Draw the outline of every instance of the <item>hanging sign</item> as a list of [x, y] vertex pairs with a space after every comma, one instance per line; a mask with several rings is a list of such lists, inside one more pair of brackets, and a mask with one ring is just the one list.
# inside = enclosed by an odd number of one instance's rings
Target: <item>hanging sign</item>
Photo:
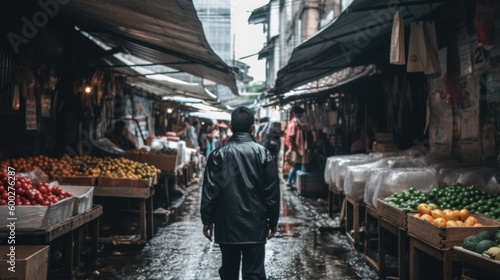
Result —
[[465, 26], [459, 28], [458, 35], [459, 54], [460, 62], [460, 76], [463, 77], [472, 73], [471, 54], [469, 39], [467, 33]]

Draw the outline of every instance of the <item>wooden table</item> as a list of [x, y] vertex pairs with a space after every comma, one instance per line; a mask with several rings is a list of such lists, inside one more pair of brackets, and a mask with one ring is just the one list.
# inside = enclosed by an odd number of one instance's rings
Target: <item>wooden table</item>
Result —
[[[155, 192], [153, 185], [147, 188], [132, 188], [122, 187], [100, 186], [96, 186], [94, 189], [94, 196], [101, 197], [107, 197], [130, 198], [139, 199], [140, 207], [139, 215], [140, 219], [140, 238], [128, 241], [127, 244], [145, 244], [148, 240], [152, 238], [154, 229], [153, 228], [153, 206], [152, 197]], [[109, 238], [99, 238], [99, 242], [106, 243], [112, 242], [116, 244], [117, 242]]]
[[[431, 272], [434, 279], [452, 280], [454, 275], [454, 263], [457, 259], [456, 252], [452, 249], [441, 250], [415, 237], [410, 235], [410, 249], [409, 253], [410, 257], [410, 280], [426, 279], [430, 279], [421, 274], [425, 272]], [[440, 267], [441, 271], [431, 268], [432, 263], [430, 263], [433, 259], [442, 262], [435, 267]], [[443, 277], [440, 277], [441, 273]]]
[[457, 263], [460, 267], [469, 269], [475, 272], [481, 273], [485, 279], [500, 279], [500, 260], [495, 260], [489, 259], [478, 254], [465, 249], [463, 247], [455, 246], [454, 248], [457, 258]]
[[360, 225], [363, 221], [364, 223], [366, 207], [364, 202], [353, 199], [349, 197], [346, 197], [346, 211], [345, 209], [346, 217], [345, 227], [346, 231], [346, 235], [348, 239], [354, 246], [362, 245], [364, 244], [360, 244]]
[[[379, 216], [379, 252], [380, 256], [379, 269], [379, 273], [381, 277], [393, 276], [397, 276], [399, 280], [404, 280], [408, 279], [408, 259], [407, 255], [409, 248], [409, 238], [406, 230], [401, 228], [387, 220], [383, 217]], [[396, 275], [392, 275], [389, 273], [385, 257], [389, 250], [386, 242], [389, 242], [397, 248], [394, 256], [398, 261], [398, 271]]]
[[[364, 258], [367, 263], [375, 269], [378, 274], [380, 271], [380, 260], [383, 256], [379, 252], [379, 219], [377, 214], [377, 210], [372, 206], [366, 205], [365, 218], [365, 229], [364, 252]], [[375, 228], [375, 234], [372, 234], [372, 226], [376, 227]]]
[[[65, 250], [64, 255], [67, 265], [64, 274], [69, 277], [76, 273], [81, 264], [81, 256], [83, 248], [84, 234], [85, 225], [88, 225], [89, 232], [91, 239], [91, 259], [95, 261], [97, 258], [99, 227], [99, 218], [103, 212], [102, 206], [98, 205], [94, 205], [91, 209], [81, 214], [72, 217], [67, 220], [53, 226], [46, 230], [28, 231], [16, 230], [16, 245], [49, 245], [57, 239], [62, 238], [65, 245]], [[0, 232], [0, 238], [7, 238], [8, 232]], [[51, 254], [49, 252], [49, 263]]]
[[344, 198], [345, 197], [343, 192], [338, 190], [332, 185], [329, 186], [328, 196], [329, 210], [329, 214], [330, 218], [334, 218], [334, 214], [340, 212], [342, 209], [342, 205]]

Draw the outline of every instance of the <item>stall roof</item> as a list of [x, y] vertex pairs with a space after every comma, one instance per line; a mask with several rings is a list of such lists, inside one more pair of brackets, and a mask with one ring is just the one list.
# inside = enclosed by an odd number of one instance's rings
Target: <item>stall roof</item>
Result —
[[387, 64], [389, 60], [390, 39], [394, 13], [399, 10], [404, 19], [405, 25], [420, 19], [443, 4], [446, 0], [423, 1], [419, 0], [400, 1], [388, 0], [355, 0], [336, 20], [300, 45], [295, 48], [287, 65], [279, 71], [275, 87], [272, 91], [271, 95], [283, 94], [299, 86], [319, 79], [329, 74], [347, 67], [371, 64]]
[[201, 24], [192, 1], [184, 0], [109, 0], [105, 1], [91, 0], [72, 0], [67, 4], [61, 6], [70, 19], [74, 20], [77, 26], [110, 45], [122, 47], [128, 52], [138, 57], [158, 64], [162, 64], [212, 81], [229, 87], [234, 94], [238, 94], [234, 70], [221, 60], [213, 51], [207, 41]]
[[142, 88], [147, 91], [154, 93], [159, 96], [182, 96], [200, 99], [210, 101], [216, 101], [217, 97], [201, 85], [189, 83], [182, 83], [173, 81], [161, 80], [152, 80], [147, 78], [139, 77], [131, 77], [127, 78], [127, 82], [135, 86]]

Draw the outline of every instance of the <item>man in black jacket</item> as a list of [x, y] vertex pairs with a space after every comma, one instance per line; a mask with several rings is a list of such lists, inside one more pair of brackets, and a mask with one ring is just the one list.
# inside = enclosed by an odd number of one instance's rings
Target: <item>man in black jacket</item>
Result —
[[237, 280], [239, 276], [240, 266], [242, 260], [242, 273], [243, 279], [266, 279], [264, 264], [266, 239], [270, 239], [275, 235], [280, 211], [280, 181], [273, 157], [268, 150], [256, 142], [252, 135], [254, 128], [254, 116], [251, 110], [244, 107], [239, 107], [232, 112], [231, 119], [232, 138], [224, 145], [219, 147], [209, 156], [204, 175], [201, 206], [201, 213], [203, 225], [203, 234], [212, 241], [212, 231], [215, 224], [215, 242], [219, 244], [222, 252], [222, 267], [218, 270], [222, 280]]

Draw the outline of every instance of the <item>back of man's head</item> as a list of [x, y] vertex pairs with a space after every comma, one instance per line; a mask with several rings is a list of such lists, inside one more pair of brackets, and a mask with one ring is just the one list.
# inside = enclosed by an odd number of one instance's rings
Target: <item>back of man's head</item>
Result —
[[232, 112], [231, 117], [231, 128], [233, 132], [250, 132], [252, 125], [254, 125], [255, 120], [253, 112], [249, 109], [245, 107], [238, 107]]

